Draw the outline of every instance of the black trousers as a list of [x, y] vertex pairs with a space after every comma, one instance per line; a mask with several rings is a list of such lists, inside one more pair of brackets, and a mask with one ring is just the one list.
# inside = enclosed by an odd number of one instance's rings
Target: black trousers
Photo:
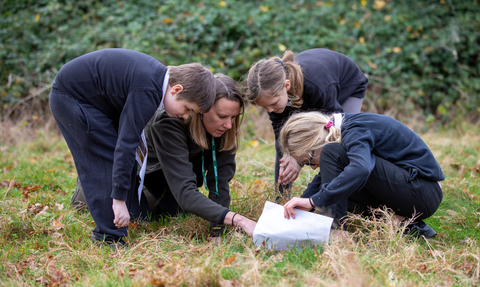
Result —
[[158, 170], [151, 173], [145, 174], [144, 183], [145, 187], [149, 193], [150, 198], [152, 198], [153, 203], [150, 204], [150, 209], [154, 216], [175, 216], [181, 213], [185, 213], [176, 200], [171, 191], [169, 187], [166, 179], [162, 170]]
[[[49, 100], [50, 109], [59, 128], [72, 154], [80, 181], [82, 186], [89, 211], [96, 225], [93, 231], [94, 238], [98, 240], [116, 240], [127, 235], [127, 227], [117, 228], [113, 222], [114, 218], [112, 207], [113, 200], [110, 196], [112, 191], [112, 170], [114, 158], [114, 152], [118, 134], [113, 120], [88, 103], [84, 103], [64, 94], [53, 84]], [[128, 209], [131, 214], [131, 219], [146, 209], [139, 205], [137, 192], [138, 180], [132, 180], [126, 203]], [[136, 166], [132, 166], [132, 179], [136, 179], [137, 170]], [[146, 200], [142, 200], [142, 205], [147, 205]]]
[[[416, 176], [415, 170], [406, 170], [380, 157], [376, 157], [375, 167], [372, 171], [364, 186], [349, 196], [340, 200], [336, 204], [326, 207], [323, 213], [330, 216], [334, 217], [336, 224], [343, 224], [343, 218], [347, 215], [347, 211], [358, 214], [369, 211], [370, 208], [376, 208], [385, 206], [391, 209], [397, 214], [409, 218], [416, 216], [420, 219], [425, 219], [433, 215], [438, 208], [442, 200], [443, 194], [440, 185], [436, 182]], [[329, 143], [323, 147], [320, 159], [320, 166], [321, 184], [329, 183], [340, 174], [349, 163], [349, 161], [346, 151], [342, 145], [338, 143]]]

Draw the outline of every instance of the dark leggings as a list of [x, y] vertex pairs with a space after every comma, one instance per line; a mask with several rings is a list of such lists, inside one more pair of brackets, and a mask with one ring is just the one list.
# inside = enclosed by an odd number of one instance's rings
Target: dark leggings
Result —
[[[441, 188], [438, 182], [418, 177], [414, 169], [406, 170], [380, 157], [376, 157], [376, 161], [375, 166], [365, 184], [362, 188], [356, 191], [346, 198], [342, 199], [335, 204], [326, 207], [323, 214], [333, 216], [337, 224], [343, 224], [343, 219], [347, 214], [347, 211], [358, 214], [369, 211], [370, 208], [376, 208], [385, 206], [391, 209], [397, 214], [409, 218], [416, 216], [420, 219], [425, 219], [433, 215], [440, 205], [443, 196]], [[329, 143], [323, 147], [320, 159], [320, 171], [322, 184], [330, 182], [340, 174], [349, 163], [349, 159], [343, 145], [336, 143]]]

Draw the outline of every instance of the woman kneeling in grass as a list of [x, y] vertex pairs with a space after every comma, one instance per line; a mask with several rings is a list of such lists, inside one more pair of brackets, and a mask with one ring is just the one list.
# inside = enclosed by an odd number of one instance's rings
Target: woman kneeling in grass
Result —
[[[155, 199], [155, 203], [153, 213], [163, 215], [174, 216], [180, 212], [190, 212], [211, 222], [213, 236], [223, 232], [223, 224], [239, 226], [248, 234], [252, 236], [256, 223], [245, 217], [229, 210], [230, 200], [229, 182], [235, 174], [235, 153], [238, 147], [240, 127], [241, 122], [239, 117], [245, 107], [236, 83], [229, 77], [219, 73], [215, 77], [216, 89], [216, 100], [210, 111], [202, 115], [195, 115], [189, 125], [179, 119], [157, 112], [147, 126], [145, 132], [149, 151], [144, 185]], [[208, 198], [197, 190], [203, 183], [209, 192]]]
[[306, 211], [318, 206], [322, 214], [334, 217], [333, 229], [345, 228], [344, 221], [348, 211], [354, 213], [368, 212], [369, 208], [385, 206], [393, 210], [396, 214], [406, 218], [416, 218], [414, 223], [408, 226], [408, 231], [427, 238], [433, 238], [437, 233], [422, 220], [432, 216], [439, 206], [443, 196], [440, 182], [445, 179], [440, 167], [430, 150], [420, 137], [397, 120], [383, 115], [366, 113], [325, 115], [318, 112], [308, 112], [293, 115], [285, 124], [280, 133], [280, 141], [284, 153], [308, 165], [313, 169], [320, 168], [320, 172], [308, 186], [300, 198], [295, 197], [284, 205], [285, 218], [295, 217], [295, 207]]

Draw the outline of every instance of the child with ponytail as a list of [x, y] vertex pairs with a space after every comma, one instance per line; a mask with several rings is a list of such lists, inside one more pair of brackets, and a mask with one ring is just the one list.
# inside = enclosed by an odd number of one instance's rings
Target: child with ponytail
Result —
[[285, 218], [295, 217], [295, 208], [306, 210], [318, 207], [323, 214], [334, 218], [333, 228], [340, 229], [348, 212], [357, 213], [367, 212], [371, 208], [386, 206], [394, 211], [396, 215], [407, 218], [415, 218], [415, 222], [408, 227], [409, 231], [430, 238], [435, 236], [436, 232], [422, 220], [433, 215], [439, 206], [443, 197], [440, 182], [445, 179], [440, 167], [429, 148], [417, 134], [395, 119], [382, 115], [368, 113], [327, 115], [317, 112], [307, 112], [294, 114], [285, 124], [280, 133], [280, 142], [284, 154], [308, 165], [313, 169], [320, 168], [318, 175], [314, 178], [300, 198], [294, 197], [284, 205]]

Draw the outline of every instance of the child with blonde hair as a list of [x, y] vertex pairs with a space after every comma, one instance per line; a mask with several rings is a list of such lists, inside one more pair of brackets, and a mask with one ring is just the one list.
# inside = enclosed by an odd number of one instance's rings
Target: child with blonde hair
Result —
[[[301, 167], [297, 162], [282, 154], [278, 142], [279, 132], [285, 120], [295, 111], [307, 111], [316, 110], [330, 113], [337, 112], [359, 113], [368, 83], [367, 78], [352, 59], [340, 53], [326, 49], [311, 49], [296, 54], [291, 51], [285, 51], [282, 58], [277, 57], [261, 60], [253, 64], [249, 70], [247, 80], [248, 91], [247, 100], [251, 103], [264, 107], [268, 112], [274, 130], [276, 142], [275, 177], [275, 183], [288, 184], [294, 181], [297, 177]], [[283, 193], [283, 185], [279, 185], [279, 190]]]
[[422, 220], [434, 215], [441, 202], [443, 196], [440, 182], [445, 179], [440, 167], [429, 148], [417, 134], [395, 119], [382, 115], [368, 113], [327, 115], [317, 112], [307, 112], [294, 114], [285, 124], [280, 133], [280, 143], [284, 153], [309, 166], [313, 169], [320, 168], [320, 171], [309, 185], [300, 198], [294, 197], [284, 205], [285, 218], [295, 217], [295, 208], [307, 210], [317, 207], [325, 214], [334, 218], [334, 228], [340, 229], [348, 212], [357, 213], [367, 212], [371, 208], [386, 206], [402, 217], [415, 218], [415, 223], [408, 227], [409, 231], [430, 238], [435, 236], [436, 232]]

